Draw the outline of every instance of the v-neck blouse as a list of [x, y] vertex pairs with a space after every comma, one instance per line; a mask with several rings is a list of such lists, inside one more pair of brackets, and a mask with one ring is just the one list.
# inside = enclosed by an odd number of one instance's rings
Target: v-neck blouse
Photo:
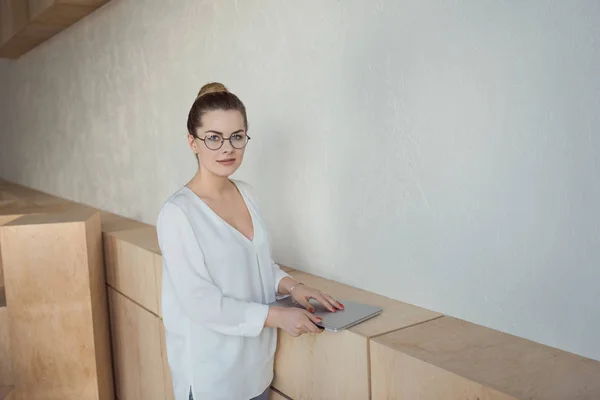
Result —
[[248, 184], [236, 179], [235, 184], [240, 192], [251, 216], [254, 229], [253, 239], [249, 239], [219, 216], [193, 192], [185, 186], [176, 191], [162, 206], [157, 221], [157, 233], [163, 258], [162, 291], [162, 312], [166, 335], [167, 354], [172, 376], [175, 400], [188, 399], [191, 386], [194, 398], [225, 399], [248, 399], [260, 395], [269, 385], [273, 378], [273, 362], [277, 339], [277, 329], [263, 327], [269, 310], [267, 304], [277, 299], [277, 288], [281, 279], [288, 275], [273, 261], [268, 230]]

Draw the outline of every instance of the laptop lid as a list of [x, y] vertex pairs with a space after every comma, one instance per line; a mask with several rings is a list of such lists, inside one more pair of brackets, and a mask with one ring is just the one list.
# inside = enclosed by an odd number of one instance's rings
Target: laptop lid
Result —
[[[382, 308], [361, 303], [338, 299], [337, 300], [344, 304], [344, 310], [338, 310], [335, 312], [331, 312], [315, 300], [311, 299], [310, 303], [315, 309], [314, 315], [322, 318], [322, 322], [316, 326], [332, 332], [337, 332], [349, 328], [376, 316], [382, 312]], [[289, 308], [294, 307], [303, 308], [302, 306], [294, 303], [290, 296], [270, 304], [270, 305]]]

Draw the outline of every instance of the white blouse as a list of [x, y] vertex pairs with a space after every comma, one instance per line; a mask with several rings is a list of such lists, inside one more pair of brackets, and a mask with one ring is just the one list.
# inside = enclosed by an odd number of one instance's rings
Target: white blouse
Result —
[[188, 400], [191, 387], [194, 399], [229, 400], [246, 400], [259, 395], [267, 389], [273, 378], [273, 363], [277, 340], [276, 328], [264, 328], [268, 311], [267, 304], [277, 299], [277, 288], [281, 279], [288, 275], [273, 262], [268, 232], [257, 205], [251, 194], [249, 185], [240, 181], [233, 181], [238, 188], [249, 210], [254, 228], [253, 241], [247, 238], [220, 217], [189, 188], [183, 186], [167, 200], [160, 211], [157, 222], [158, 238], [163, 257], [162, 300], [163, 321], [166, 331], [167, 356], [172, 375], [175, 400]]

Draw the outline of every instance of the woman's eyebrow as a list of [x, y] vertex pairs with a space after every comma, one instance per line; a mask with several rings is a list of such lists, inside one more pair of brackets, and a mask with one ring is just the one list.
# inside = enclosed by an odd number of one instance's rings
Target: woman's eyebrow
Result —
[[[223, 133], [218, 131], [212, 130], [207, 130], [206, 133], [212, 133], [219, 134], [223, 136]], [[235, 131], [231, 133], [231, 135], [239, 133], [243, 133], [245, 131], [242, 129]]]

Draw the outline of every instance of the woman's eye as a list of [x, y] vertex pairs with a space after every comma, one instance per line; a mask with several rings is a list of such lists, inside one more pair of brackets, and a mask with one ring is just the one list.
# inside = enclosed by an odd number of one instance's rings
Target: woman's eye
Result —
[[220, 140], [220, 136], [218, 135], [212, 135], [207, 138], [207, 139], [211, 141], [218, 141]]
[[243, 138], [244, 137], [240, 134], [234, 134], [232, 137], [233, 140], [242, 140]]

